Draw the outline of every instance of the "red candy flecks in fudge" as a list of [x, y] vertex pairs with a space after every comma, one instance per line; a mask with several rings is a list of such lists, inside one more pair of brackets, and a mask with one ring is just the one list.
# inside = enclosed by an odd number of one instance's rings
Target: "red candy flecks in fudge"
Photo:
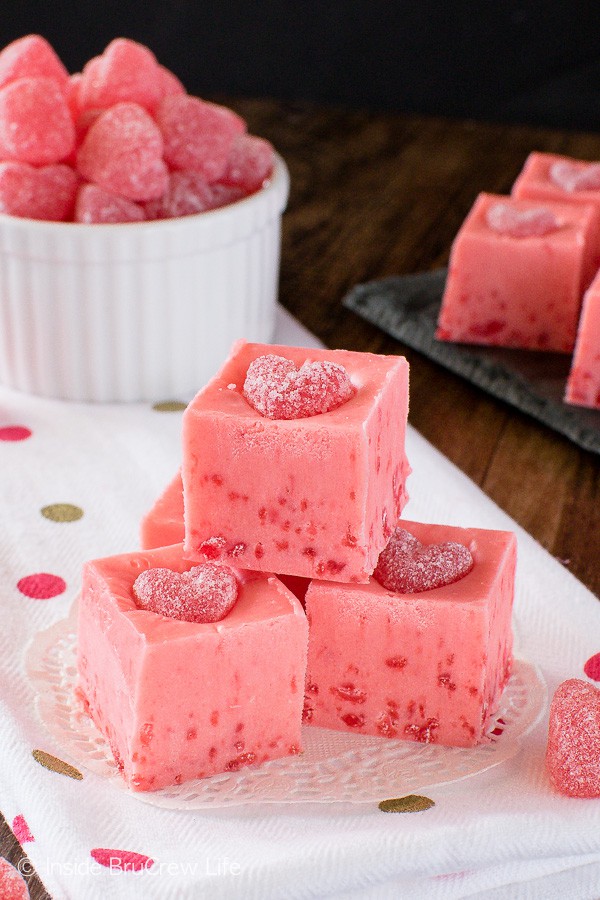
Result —
[[577, 337], [566, 388], [565, 401], [570, 404], [592, 408], [600, 409], [600, 276], [597, 275], [585, 295], [578, 330]]
[[469, 529], [402, 521], [402, 527], [425, 545], [455, 542], [469, 548], [474, 564], [466, 575], [445, 585], [408, 593], [389, 590], [373, 579], [364, 586], [312, 580], [306, 595], [306, 609], [309, 622], [309, 648], [304, 713], [304, 722], [312, 725], [385, 737], [456, 746], [473, 746], [486, 739], [486, 731], [510, 674], [512, 661], [512, 612], [517, 543], [513, 533], [483, 529]]
[[228, 614], [218, 622], [202, 623], [182, 621], [138, 607], [132, 584], [143, 572], [161, 567], [182, 575], [193, 566], [183, 558], [181, 545], [90, 561], [85, 565], [79, 612], [78, 660], [79, 688], [92, 718], [109, 743], [126, 783], [135, 791], [148, 791], [221, 772], [237, 771], [240, 767], [299, 752], [307, 644], [307, 621], [299, 601], [275, 576], [234, 570], [239, 584], [238, 598]]
[[[366, 583], [392, 533], [407, 498], [405, 482], [410, 470], [404, 448], [408, 398], [408, 365], [405, 358], [347, 351], [315, 350], [241, 342], [237, 343], [220, 371], [187, 407], [183, 419], [183, 482], [185, 502], [185, 552], [192, 561], [235, 559], [235, 565], [290, 575]], [[283, 357], [284, 378], [309, 363], [335, 364], [336, 377], [345, 369], [343, 395], [335, 379], [333, 394], [337, 408], [300, 418], [272, 419], [258, 412], [244, 394], [244, 384], [254, 361], [266, 356]], [[275, 385], [275, 406], [299, 410], [305, 399], [296, 402], [291, 384], [292, 401]]]
[[555, 201], [541, 205], [538, 200], [480, 194], [457, 234], [452, 246], [448, 274], [436, 331], [438, 340], [546, 351], [571, 352], [574, 346], [582, 298], [598, 268], [600, 240], [600, 206]]

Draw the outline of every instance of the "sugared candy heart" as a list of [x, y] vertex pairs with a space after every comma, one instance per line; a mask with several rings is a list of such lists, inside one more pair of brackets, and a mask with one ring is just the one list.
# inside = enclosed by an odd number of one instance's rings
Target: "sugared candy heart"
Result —
[[80, 109], [97, 108], [108, 108], [119, 102], [134, 102], [148, 110], [153, 110], [162, 97], [162, 77], [159, 73], [158, 63], [153, 53], [146, 46], [125, 38], [117, 38], [108, 45], [101, 56], [93, 59], [84, 67], [79, 92]]
[[579, 165], [566, 161], [558, 161], [551, 166], [550, 171], [550, 178], [555, 184], [568, 193], [573, 193], [578, 191], [593, 190], [600, 190], [600, 163], [594, 163]]
[[35, 34], [29, 34], [6, 45], [0, 53], [0, 87], [21, 77], [42, 77], [54, 79], [63, 89], [69, 78], [68, 72], [50, 44], [42, 36]]
[[273, 170], [274, 154], [273, 147], [268, 141], [252, 135], [242, 134], [235, 140], [228, 157], [225, 170], [219, 181], [224, 184], [243, 188], [247, 192], [252, 192], [260, 189]]
[[161, 196], [166, 189], [168, 181], [168, 170], [162, 158], [163, 145], [161, 133], [148, 113], [136, 103], [119, 103], [102, 113], [90, 127], [77, 154], [77, 168], [83, 176], [106, 190], [135, 201], [149, 200]]
[[523, 238], [535, 236], [542, 236], [554, 232], [560, 228], [560, 223], [553, 212], [543, 207], [538, 207], [527, 209], [517, 209], [509, 204], [501, 203], [496, 203], [487, 210], [486, 220], [489, 227], [494, 231], [500, 234], [516, 238]]
[[585, 798], [600, 798], [600, 689], [580, 679], [571, 679], [562, 683], [555, 692], [550, 708], [546, 763], [550, 778], [555, 788], [567, 796]]
[[199, 213], [213, 208], [213, 194], [211, 188], [201, 174], [194, 172], [174, 172], [170, 174], [167, 188], [162, 197], [150, 202], [146, 205], [146, 214], [149, 219], [185, 216]]
[[337, 408], [353, 397], [356, 391], [344, 367], [330, 361], [306, 362], [298, 369], [292, 361], [276, 355], [270, 354], [256, 358], [248, 368], [243, 389], [244, 396], [251, 406], [264, 416], [273, 419], [299, 419], [325, 413]]
[[222, 620], [232, 609], [237, 599], [239, 587], [236, 576], [230, 568], [219, 563], [207, 562], [181, 574], [165, 568], [151, 568], [141, 573], [134, 582], [133, 591], [138, 607], [164, 616], [194, 623], [210, 623]]
[[474, 561], [470, 550], [465, 546], [456, 542], [448, 542], [431, 545], [424, 545], [406, 530], [398, 526], [395, 530], [389, 542], [380, 555], [373, 577], [386, 589], [400, 593], [412, 593], [431, 590], [456, 582], [469, 573], [473, 567]]
[[68, 165], [58, 164], [37, 168], [26, 163], [14, 162], [0, 163], [0, 212], [20, 217], [47, 220], [62, 221], [70, 218], [73, 211], [79, 180], [75, 172]]
[[143, 208], [134, 202], [104, 190], [96, 185], [86, 184], [81, 187], [77, 195], [74, 217], [75, 222], [91, 224], [111, 224], [140, 221], [146, 220]]
[[45, 165], [60, 162], [70, 154], [75, 145], [75, 129], [65, 95], [54, 79], [38, 77], [34, 78], [22, 78], [12, 81], [0, 90], [0, 158], [29, 163], [33, 165]]
[[245, 131], [245, 122], [230, 109], [204, 101], [192, 96], [179, 94], [166, 97], [160, 104], [156, 113], [156, 121], [164, 138], [164, 157], [171, 169], [197, 171], [209, 182], [218, 180], [224, 172], [229, 154], [236, 137]]

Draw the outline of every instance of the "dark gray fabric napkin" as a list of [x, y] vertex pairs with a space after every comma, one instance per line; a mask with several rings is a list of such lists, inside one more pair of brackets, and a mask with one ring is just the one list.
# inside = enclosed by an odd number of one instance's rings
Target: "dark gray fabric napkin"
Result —
[[447, 270], [439, 269], [429, 272], [393, 277], [358, 285], [343, 298], [343, 305], [403, 343], [470, 381], [492, 395], [508, 403], [565, 436], [586, 450], [600, 455], [600, 411], [566, 405], [562, 400], [571, 359], [565, 354], [483, 347], [437, 341], [434, 336]]

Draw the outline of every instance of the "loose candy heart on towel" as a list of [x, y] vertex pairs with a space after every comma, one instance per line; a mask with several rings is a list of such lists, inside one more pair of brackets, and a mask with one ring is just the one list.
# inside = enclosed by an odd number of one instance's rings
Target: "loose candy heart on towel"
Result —
[[587, 190], [600, 190], [600, 163], [594, 163], [581, 165], [577, 165], [567, 161], [558, 161], [551, 166], [550, 171], [550, 179], [560, 188], [569, 193]]
[[290, 419], [303, 418], [325, 413], [337, 408], [353, 397], [356, 391], [344, 367], [329, 361], [305, 361], [298, 370], [292, 360], [271, 354], [256, 358], [248, 368], [243, 390], [244, 396], [251, 406], [264, 416], [273, 419]]
[[474, 564], [472, 554], [466, 546], [456, 542], [448, 542], [432, 545], [424, 545], [405, 529], [397, 527], [385, 549], [381, 552], [373, 577], [386, 589], [401, 593], [412, 593], [435, 589], [458, 581], [470, 572]]
[[560, 684], [555, 693], [550, 707], [546, 763], [550, 778], [555, 788], [567, 796], [585, 798], [600, 798], [600, 689], [580, 679], [570, 679]]
[[500, 234], [515, 238], [540, 237], [556, 231], [561, 227], [560, 223], [553, 212], [544, 207], [538, 207], [527, 209], [517, 209], [509, 204], [501, 203], [496, 203], [488, 209], [486, 216], [487, 225], [494, 231]]
[[133, 591], [138, 607], [164, 616], [194, 623], [209, 623], [220, 621], [231, 611], [238, 597], [239, 586], [235, 574], [225, 565], [210, 562], [195, 567], [181, 574], [166, 568], [151, 568], [141, 573], [134, 582]]

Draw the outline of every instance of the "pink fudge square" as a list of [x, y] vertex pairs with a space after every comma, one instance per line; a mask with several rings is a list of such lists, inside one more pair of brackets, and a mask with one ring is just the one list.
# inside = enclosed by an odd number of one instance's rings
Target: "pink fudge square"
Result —
[[[562, 204], [518, 199], [490, 194], [480, 194], [458, 233], [452, 246], [448, 277], [435, 336], [440, 340], [548, 351], [571, 352], [574, 345], [582, 297], [597, 268], [600, 245], [600, 212], [591, 205]], [[545, 234], [517, 237], [494, 230], [487, 218], [501, 207], [505, 207], [516, 216], [544, 215], [553, 217], [557, 228]]]
[[137, 608], [131, 588], [138, 574], [148, 568], [165, 567], [180, 573], [190, 568], [180, 545], [90, 561], [85, 566], [79, 613], [78, 667], [81, 691], [94, 722], [107, 739], [129, 787], [135, 791], [148, 791], [298, 752], [301, 746], [300, 729], [307, 646], [307, 621], [299, 602], [275, 576], [235, 570], [242, 584], [235, 606], [223, 620], [212, 624], [196, 624], [168, 618]]
[[142, 549], [150, 549], [182, 543], [184, 539], [184, 531], [183, 516], [184, 512], [183, 501], [183, 486], [180, 470], [174, 477], [159, 496], [149, 511], [144, 515], [140, 524], [140, 542]]
[[574, 353], [566, 388], [565, 401], [570, 404], [600, 409], [600, 273], [593, 281], [584, 298]]
[[[178, 472], [143, 518], [140, 527], [140, 541], [142, 549], [152, 549], [182, 542], [184, 538], [184, 514], [182, 474]], [[300, 601], [303, 602], [311, 579], [278, 573], [278, 577]]]
[[511, 190], [511, 194], [514, 198], [541, 201], [582, 203], [592, 204], [600, 209], [600, 164], [587, 162], [569, 157], [548, 153], [532, 152], [527, 159]]
[[513, 533], [402, 521], [401, 525], [425, 545], [454, 540], [469, 547], [474, 558], [474, 568], [458, 582], [427, 591], [405, 594], [388, 591], [373, 579], [368, 585], [347, 585], [312, 580], [305, 600], [309, 626], [309, 646], [304, 721], [308, 724], [339, 730], [454, 746], [471, 746], [483, 741], [491, 714], [497, 709], [501, 694], [510, 674], [512, 661], [512, 636], [511, 619], [516, 559], [516, 540]]
[[[408, 400], [408, 365], [405, 358], [339, 350], [312, 350], [239, 341], [219, 373], [194, 399], [183, 415], [183, 467], [186, 555], [197, 560], [220, 558], [240, 566], [303, 577], [366, 583], [406, 501], [405, 482], [409, 470], [404, 447]], [[306, 361], [331, 361], [344, 366], [357, 391], [345, 404], [326, 413], [293, 420], [275, 420], [264, 417], [246, 401], [242, 391], [249, 363], [266, 354], [282, 355], [299, 366]]]

